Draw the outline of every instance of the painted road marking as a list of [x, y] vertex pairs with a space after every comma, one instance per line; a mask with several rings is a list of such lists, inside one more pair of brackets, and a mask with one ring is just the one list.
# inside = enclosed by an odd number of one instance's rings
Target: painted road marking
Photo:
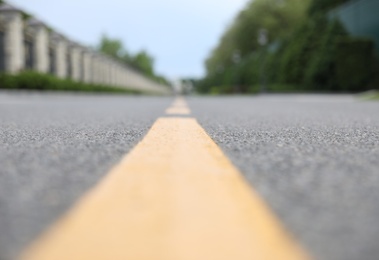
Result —
[[174, 101], [172, 106], [180, 106], [178, 107], [183, 106], [188, 107], [186, 100], [182, 97], [177, 97]]
[[166, 110], [166, 114], [171, 115], [189, 115], [191, 112], [189, 108], [183, 107], [171, 107]]
[[169, 115], [189, 115], [191, 112], [186, 102], [183, 98], [179, 97], [173, 103], [165, 112]]
[[285, 231], [260, 198], [245, 182], [238, 171], [224, 155], [220, 149], [193, 118], [162, 118], [157, 120], [143, 140], [90, 192], [76, 204], [73, 209], [25, 252], [21, 259], [28, 260], [81, 260], [85, 259], [98, 260], [122, 260], [126, 259], [149, 260], [250, 260], [254, 259], [263, 260], [284, 260], [307, 259], [307, 257]]

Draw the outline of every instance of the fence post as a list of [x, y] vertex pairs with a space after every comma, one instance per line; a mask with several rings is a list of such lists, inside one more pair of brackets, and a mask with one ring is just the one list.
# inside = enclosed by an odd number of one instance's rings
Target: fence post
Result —
[[0, 7], [0, 19], [5, 23], [4, 40], [5, 66], [5, 71], [10, 73], [15, 74], [21, 71], [24, 67], [25, 62], [24, 57], [24, 45], [23, 22], [22, 18], [21, 11], [8, 4], [2, 4]]
[[34, 60], [32, 68], [36, 71], [41, 73], [45, 73], [49, 72], [49, 65], [50, 67], [49, 60], [49, 34], [45, 25], [40, 21], [34, 18], [30, 18], [27, 23], [27, 30], [32, 36], [34, 44], [33, 45], [33, 52]]
[[92, 82], [93, 66], [92, 67], [93, 60], [92, 51], [88, 49], [85, 49], [83, 52], [83, 77], [82, 81], [86, 83], [90, 83]]
[[81, 65], [80, 67], [81, 59], [81, 51], [79, 47], [76, 43], [71, 42], [69, 45], [68, 51], [69, 59], [68, 58], [70, 65], [69, 63], [70, 71], [70, 78], [74, 81], [80, 81], [81, 77]]
[[64, 37], [61, 35], [57, 33], [53, 33], [51, 36], [51, 43], [53, 50], [55, 54], [55, 63], [54, 65], [55, 69], [54, 74], [58, 77], [62, 79], [66, 78], [68, 73], [67, 72], [67, 43]]

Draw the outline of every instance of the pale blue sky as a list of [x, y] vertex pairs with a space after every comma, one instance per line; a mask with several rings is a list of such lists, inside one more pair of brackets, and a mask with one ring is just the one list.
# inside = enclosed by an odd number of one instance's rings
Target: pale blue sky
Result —
[[10, 0], [7, 2], [12, 3], [34, 15], [58, 31], [75, 40], [85, 45], [93, 45], [97, 44], [102, 33], [107, 33], [110, 37], [122, 39], [128, 50], [135, 52], [144, 48], [155, 57], [155, 67], [157, 72], [172, 78], [192, 76], [198, 77], [203, 75], [204, 71], [203, 63], [210, 51], [217, 43], [226, 26], [231, 23], [237, 12], [245, 6], [248, 0]]

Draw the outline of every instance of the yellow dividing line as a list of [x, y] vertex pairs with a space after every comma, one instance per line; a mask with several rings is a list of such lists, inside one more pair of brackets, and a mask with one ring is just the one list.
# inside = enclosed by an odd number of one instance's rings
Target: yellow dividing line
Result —
[[249, 187], [236, 169], [217, 146], [193, 118], [159, 118], [143, 140], [90, 192], [76, 204], [73, 209], [25, 252], [21, 259], [30, 260], [190, 260], [285, 260], [309, 259], [293, 241], [257, 194]]
[[168, 109], [166, 109], [166, 114], [171, 115], [189, 115], [191, 112], [186, 102], [182, 97], [178, 97]]
[[187, 103], [183, 97], [177, 97], [173, 103], [172, 106], [176, 106], [180, 107], [181, 106], [188, 107]]

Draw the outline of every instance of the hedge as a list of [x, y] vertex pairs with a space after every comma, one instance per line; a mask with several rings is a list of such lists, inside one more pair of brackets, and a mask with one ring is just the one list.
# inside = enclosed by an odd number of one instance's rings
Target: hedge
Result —
[[60, 91], [68, 91], [91, 92], [113, 93], [136, 94], [141, 94], [141, 91], [127, 89], [116, 87], [112, 87], [104, 85], [94, 84], [88, 84], [84, 83], [76, 82], [66, 79], [60, 79], [51, 75], [42, 74], [35, 72], [29, 71], [25, 71], [16, 75], [4, 74], [0, 74], [0, 89], [13, 89], [34, 90], [38, 90], [45, 91], [43, 90]]

